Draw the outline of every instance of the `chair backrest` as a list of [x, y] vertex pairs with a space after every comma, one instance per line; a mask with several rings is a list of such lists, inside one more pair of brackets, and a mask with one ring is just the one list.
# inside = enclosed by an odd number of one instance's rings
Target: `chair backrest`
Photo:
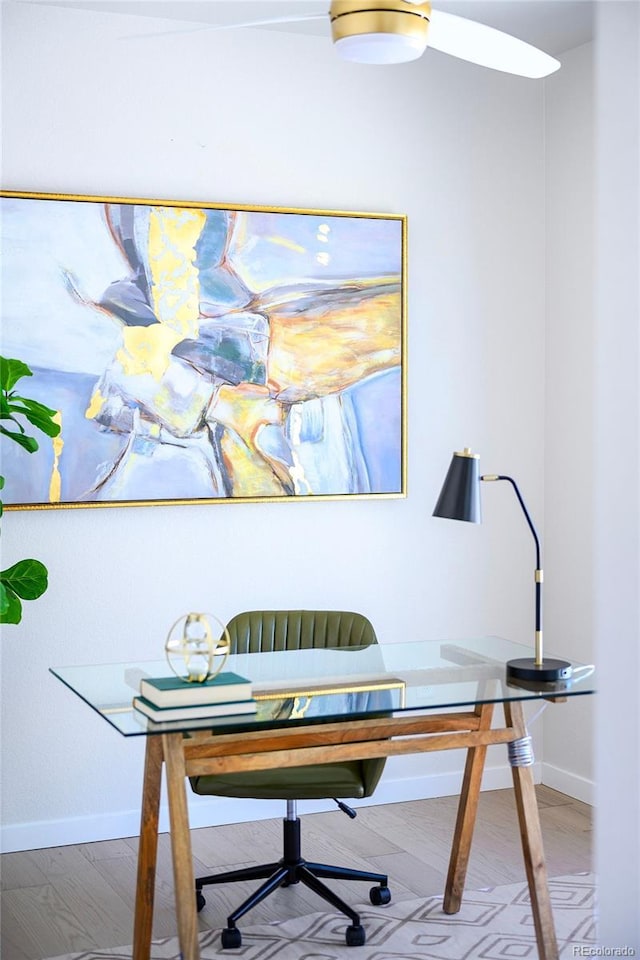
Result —
[[[231, 654], [239, 654], [302, 649], [318, 647], [344, 648], [377, 644], [377, 638], [372, 625], [366, 617], [355, 612], [303, 610], [273, 610], [269, 611], [248, 611], [235, 615], [227, 625], [231, 643]], [[292, 771], [291, 767], [279, 770], [251, 771], [230, 775], [215, 775], [190, 778], [192, 788], [196, 793], [243, 797], [257, 797], [264, 796], [289, 798], [288, 785]], [[372, 795], [384, 769], [386, 757], [358, 760], [360, 783], [359, 791], [348, 794], [354, 797], [367, 797]], [[335, 794], [318, 787], [317, 780], [309, 791], [298, 781], [299, 792], [294, 795], [296, 799], [310, 799], [330, 797]], [[327, 780], [331, 780], [331, 767], [353, 766], [353, 761], [322, 764]], [[356, 697], [387, 697], [388, 691], [352, 694]], [[384, 703], [380, 703], [381, 712], [390, 708]]]
[[295, 610], [273, 610], [269, 611], [248, 611], [236, 615], [227, 625], [231, 641], [231, 653], [243, 653], [324, 647], [348, 647], [378, 643], [372, 624], [366, 617], [359, 613], [339, 611]]

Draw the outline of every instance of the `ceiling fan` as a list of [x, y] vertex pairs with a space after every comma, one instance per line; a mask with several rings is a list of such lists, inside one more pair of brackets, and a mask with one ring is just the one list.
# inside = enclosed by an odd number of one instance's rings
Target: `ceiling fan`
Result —
[[[558, 60], [529, 44], [506, 33], [476, 21], [434, 9], [431, 3], [420, 0], [331, 0], [329, 15], [334, 48], [343, 59], [366, 64], [390, 64], [408, 62], [421, 56], [428, 47], [485, 67], [528, 78], [542, 78], [556, 71], [561, 65]], [[217, 30], [319, 20], [327, 18], [325, 14], [282, 16], [203, 28]]]

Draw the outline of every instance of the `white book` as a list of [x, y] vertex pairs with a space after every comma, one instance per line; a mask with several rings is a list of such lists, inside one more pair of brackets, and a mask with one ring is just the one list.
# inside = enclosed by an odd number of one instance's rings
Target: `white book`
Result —
[[180, 707], [158, 707], [151, 703], [143, 697], [134, 697], [133, 702], [134, 708], [156, 722], [165, 722], [187, 720], [197, 720], [218, 717], [253, 714], [257, 712], [257, 704], [255, 700], [251, 699], [233, 702], [201, 704], [192, 706]]

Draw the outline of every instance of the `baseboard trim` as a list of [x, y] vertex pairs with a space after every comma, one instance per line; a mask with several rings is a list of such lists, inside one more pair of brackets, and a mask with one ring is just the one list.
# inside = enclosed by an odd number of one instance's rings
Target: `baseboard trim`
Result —
[[[0, 848], [4, 853], [138, 836], [140, 827], [140, 814], [138, 809], [97, 815], [3, 825], [0, 837]], [[283, 816], [283, 803], [279, 801], [241, 801], [222, 798], [207, 798], [189, 794], [189, 815], [192, 828], [269, 819]], [[373, 798], [351, 802], [354, 807], [376, 805], [456, 795], [460, 792], [461, 773], [451, 772], [413, 777], [382, 779]], [[511, 769], [506, 765], [486, 767], [483, 779], [482, 790], [502, 789], [511, 786]], [[304, 814], [336, 809], [332, 801], [310, 801], [304, 803]], [[165, 833], [169, 828], [167, 807], [163, 805], [160, 812], [160, 830]], [[536, 764], [534, 775], [536, 782], [540, 781], [540, 765]]]
[[595, 783], [591, 780], [543, 761], [541, 773], [541, 783], [571, 797], [593, 806], [595, 802]]

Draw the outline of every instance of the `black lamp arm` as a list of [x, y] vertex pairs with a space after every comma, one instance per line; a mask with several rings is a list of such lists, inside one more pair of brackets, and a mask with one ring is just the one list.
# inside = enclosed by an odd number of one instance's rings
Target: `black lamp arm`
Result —
[[505, 475], [484, 475], [479, 478], [483, 481], [491, 481], [502, 480], [507, 481], [512, 485], [534, 539], [536, 551], [536, 576], [535, 587], [536, 628], [537, 653], [536, 660], [542, 660], [542, 581], [541, 554], [539, 538], [533, 522], [517, 485], [513, 478]]
[[519, 489], [514, 479], [505, 475], [487, 475], [481, 476], [481, 480], [501, 480], [508, 481], [512, 486], [522, 509], [534, 539], [536, 551], [536, 568], [541, 570], [541, 553], [540, 544], [537, 532]]

